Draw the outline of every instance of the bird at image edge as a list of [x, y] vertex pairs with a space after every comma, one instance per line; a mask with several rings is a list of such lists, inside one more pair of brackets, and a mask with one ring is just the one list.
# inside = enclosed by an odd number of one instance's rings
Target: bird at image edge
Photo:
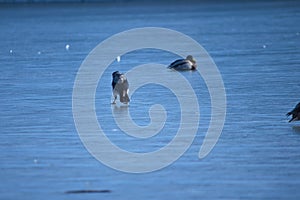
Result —
[[299, 102], [294, 109], [286, 114], [288, 116], [292, 115], [292, 117], [289, 121], [289, 122], [296, 121], [300, 120], [300, 102]]

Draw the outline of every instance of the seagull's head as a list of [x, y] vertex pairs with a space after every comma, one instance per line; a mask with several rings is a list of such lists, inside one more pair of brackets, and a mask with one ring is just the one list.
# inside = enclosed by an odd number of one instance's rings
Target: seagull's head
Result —
[[112, 73], [113, 78], [116, 74], [119, 74], [119, 71], [116, 71]]
[[196, 61], [193, 57], [192, 55], [188, 55], [186, 58], [186, 60], [190, 61], [193, 65], [192, 66], [192, 70], [196, 70], [197, 66]]
[[196, 63], [196, 60], [194, 59], [192, 55], [189, 55], [185, 58], [190, 61], [194, 64]]

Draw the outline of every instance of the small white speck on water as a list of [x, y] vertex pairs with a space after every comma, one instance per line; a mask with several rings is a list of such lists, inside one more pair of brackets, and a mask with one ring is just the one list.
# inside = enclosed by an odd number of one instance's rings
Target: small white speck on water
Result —
[[113, 133], [114, 132], [118, 131], [118, 129], [112, 129]]
[[265, 45], [261, 46], [265, 49], [267, 46]]
[[13, 50], [8, 51], [12, 54], [13, 52]]
[[68, 44], [66, 44], [65, 49], [68, 51], [70, 47], [70, 45]]
[[118, 61], [116, 62], [120, 62], [121, 58], [120, 56], [117, 56], [116, 60]]
[[37, 54], [40, 55], [41, 53], [41, 51], [38, 51]]
[[36, 159], [33, 160], [34, 163], [38, 163], [38, 160]]
[[85, 184], [88, 186], [92, 184], [88, 181], [85, 182]]

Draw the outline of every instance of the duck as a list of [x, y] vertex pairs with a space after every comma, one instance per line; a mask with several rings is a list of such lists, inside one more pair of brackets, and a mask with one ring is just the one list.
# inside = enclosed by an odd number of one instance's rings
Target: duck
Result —
[[192, 55], [189, 55], [185, 58], [187, 59], [179, 59], [171, 63], [168, 67], [168, 68], [180, 71], [189, 70], [196, 70], [197, 68], [196, 60], [194, 59]]
[[292, 118], [288, 121], [290, 122], [295, 121], [299, 121], [300, 119], [300, 102], [299, 102], [292, 111], [289, 112], [285, 115], [289, 116], [292, 115]]
[[127, 79], [125, 75], [124, 74], [119, 72], [120, 71], [116, 71], [112, 73], [112, 84], [113, 96], [114, 100], [113, 100], [112, 104], [116, 104], [117, 96], [119, 96], [119, 99], [121, 103], [128, 104], [130, 101], [128, 94], [129, 90], [129, 84]]

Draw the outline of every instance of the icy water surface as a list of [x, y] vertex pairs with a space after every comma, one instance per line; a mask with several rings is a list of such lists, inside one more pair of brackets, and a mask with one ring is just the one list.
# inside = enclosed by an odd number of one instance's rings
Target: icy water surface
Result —
[[[59, 4], [39, 5], [0, 5], [0, 62], [1, 66], [0, 83], [0, 131], [0, 199], [300, 199], [300, 123], [287, 124], [285, 113], [292, 109], [300, 99], [300, 28], [300, 4], [292, 1], [268, 1], [269, 2], [234, 3], [150, 4]], [[210, 98], [206, 85], [197, 72], [182, 72], [193, 87], [199, 100], [201, 118], [197, 135], [192, 145], [182, 157], [167, 168], [147, 174], [127, 174], [112, 169], [97, 161], [85, 148], [79, 138], [74, 124], [72, 112], [72, 91], [76, 74], [83, 60], [96, 45], [112, 35], [125, 30], [145, 26], [170, 28], [188, 35], [201, 44], [208, 51], [220, 70], [227, 94], [227, 114], [224, 128], [220, 139], [214, 149], [206, 158], [199, 160], [198, 153], [210, 120]], [[123, 149], [134, 152], [151, 152], [163, 147], [173, 138], [179, 126], [180, 116], [179, 104], [174, 94], [164, 87], [157, 85], [145, 85], [134, 93], [129, 107], [111, 106], [111, 72], [118, 70], [125, 72], [138, 65], [154, 62], [166, 65], [178, 58], [174, 54], [150, 49], [128, 53], [118, 62], [114, 62], [104, 73], [97, 88], [95, 105], [98, 119], [110, 140]], [[147, 111], [153, 104], [162, 104], [168, 112], [165, 126], [160, 134], [147, 140], [136, 139], [128, 136], [119, 130], [112, 117], [112, 112], [120, 116], [129, 112], [137, 125], [145, 126], [151, 122]], [[71, 193], [77, 190], [97, 190], [102, 193]]]

